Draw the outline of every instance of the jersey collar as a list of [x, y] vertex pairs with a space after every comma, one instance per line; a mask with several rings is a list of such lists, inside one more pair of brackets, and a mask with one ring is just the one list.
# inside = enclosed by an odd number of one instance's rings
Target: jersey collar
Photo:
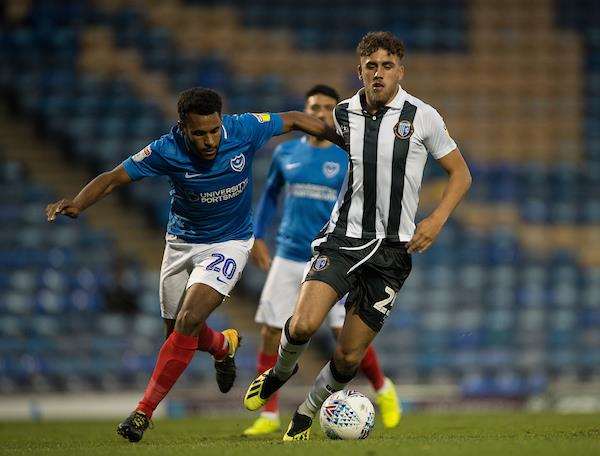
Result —
[[402, 109], [406, 97], [406, 93], [403, 88], [399, 85], [398, 87], [398, 91], [394, 98], [389, 102], [385, 105], [387, 106], [394, 109]]
[[[406, 96], [405, 90], [399, 85], [398, 87], [398, 91], [392, 100], [385, 105], [385, 108], [402, 109]], [[364, 86], [350, 99], [348, 109], [362, 112], [363, 110]]]

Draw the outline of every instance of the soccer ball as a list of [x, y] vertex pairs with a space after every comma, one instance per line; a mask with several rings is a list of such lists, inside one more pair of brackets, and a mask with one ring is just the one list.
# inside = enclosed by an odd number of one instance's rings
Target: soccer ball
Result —
[[358, 391], [352, 390], [342, 390], [335, 393], [328, 397], [321, 407], [320, 414], [320, 422], [321, 428], [327, 437], [331, 439], [353, 440], [364, 439], [368, 437], [374, 425], [375, 414], [373, 405], [368, 398]]

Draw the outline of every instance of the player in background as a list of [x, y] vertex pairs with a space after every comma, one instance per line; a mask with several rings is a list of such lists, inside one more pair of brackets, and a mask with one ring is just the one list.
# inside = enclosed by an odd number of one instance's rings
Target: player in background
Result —
[[[344, 180], [348, 166], [348, 154], [334, 143], [314, 137], [305, 136], [300, 139], [290, 140], [279, 145], [274, 153], [266, 185], [255, 214], [255, 242], [251, 252], [251, 257], [259, 267], [268, 273], [254, 321], [261, 324], [261, 345], [257, 361], [257, 369], [259, 374], [273, 367], [277, 358], [277, 351], [283, 325], [292, 314], [307, 264], [311, 256], [311, 242], [328, 220]], [[374, 347], [369, 346], [360, 365], [362, 372], [367, 376], [376, 393], [376, 399], [385, 427], [392, 428], [398, 424], [401, 414], [395, 387], [389, 378], [384, 378]], [[304, 112], [320, 119], [333, 127], [333, 110], [339, 101], [339, 95], [333, 88], [318, 84], [307, 92]], [[274, 393], [266, 404], [261, 415], [243, 434], [248, 436], [268, 434], [279, 430], [278, 394]], [[286, 188], [283, 216], [278, 233], [276, 255], [272, 262], [267, 243], [263, 240], [277, 210], [278, 197], [284, 187]], [[344, 302], [338, 302], [328, 315], [328, 322], [335, 337], [339, 336], [345, 316]]]
[[[275, 366], [259, 376], [250, 384], [244, 399], [245, 408], [257, 411], [298, 369], [298, 360], [313, 335], [336, 302], [348, 292], [346, 317], [333, 357], [316, 378], [305, 401], [298, 407], [284, 436], [284, 441], [308, 440], [313, 419], [328, 396], [344, 388], [354, 377], [366, 350], [381, 329], [394, 304], [394, 298], [412, 269], [412, 252], [423, 252], [429, 248], [471, 184], [470, 172], [454, 140], [449, 136], [442, 118], [434, 108], [408, 93], [402, 88], [404, 44], [390, 32], [371, 32], [363, 37], [357, 47], [358, 60], [358, 75], [364, 86], [354, 96], [338, 104], [334, 111], [335, 127], [351, 162], [345, 184], [329, 222], [312, 243], [316, 253], [302, 287], [292, 317], [285, 323]], [[449, 178], [441, 200], [435, 210], [415, 226], [415, 218], [424, 166], [430, 153], [446, 172]]]
[[134, 411], [116, 428], [119, 434], [133, 443], [139, 441], [148, 427], [153, 412], [189, 364], [197, 350], [207, 352], [214, 357], [217, 383], [222, 392], [230, 391], [237, 373], [234, 359], [241, 338], [235, 328], [219, 332], [206, 325], [206, 319], [226, 298], [240, 277], [253, 243], [253, 232], [251, 212], [252, 166], [254, 155], [271, 137], [295, 130], [336, 140], [334, 132], [318, 119], [300, 112], [222, 115], [222, 99], [213, 89], [193, 88], [183, 92], [178, 99], [179, 120], [169, 133], [154, 141], [110, 171], [100, 174], [89, 183], [72, 199], [62, 199], [46, 207], [47, 220], [52, 222], [59, 214], [74, 218], [117, 188], [148, 176], [168, 175], [171, 185], [171, 204], [159, 288], [161, 311], [167, 330], [167, 338], [159, 351], [155, 367], [143, 396]]

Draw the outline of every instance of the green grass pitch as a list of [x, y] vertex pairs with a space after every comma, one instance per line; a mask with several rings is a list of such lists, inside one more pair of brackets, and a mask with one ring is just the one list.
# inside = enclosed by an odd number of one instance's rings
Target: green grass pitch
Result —
[[193, 418], [178, 420], [158, 420], [152, 430], [147, 431], [143, 440], [137, 444], [130, 444], [115, 434], [116, 422], [97, 422], [81, 421], [32, 423], [10, 422], [0, 423], [0, 454], [13, 455], [33, 454], [38, 455], [107, 455], [112, 456], [130, 454], [157, 455], [221, 455], [265, 456], [306, 455], [310, 456], [359, 455], [373, 456], [388, 455], [475, 455], [479, 456], [500, 455], [551, 455], [586, 456], [600, 455], [600, 415], [564, 415], [548, 413], [531, 414], [506, 412], [491, 414], [411, 414], [404, 417], [397, 429], [390, 431], [384, 430], [379, 422], [368, 440], [348, 442], [327, 440], [321, 433], [318, 424], [313, 425], [313, 435], [310, 442], [283, 443], [279, 434], [261, 438], [244, 438], [239, 434], [251, 421], [247, 416], [235, 418]]

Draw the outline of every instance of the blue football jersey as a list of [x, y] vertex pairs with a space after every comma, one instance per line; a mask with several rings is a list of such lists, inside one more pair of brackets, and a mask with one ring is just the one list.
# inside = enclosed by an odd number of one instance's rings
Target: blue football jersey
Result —
[[144, 177], [163, 175], [168, 176], [171, 186], [170, 211], [167, 232], [189, 242], [202, 244], [247, 239], [253, 235], [252, 216], [252, 165], [255, 153], [260, 148], [273, 136], [282, 134], [283, 122], [278, 114], [246, 114], [239, 115], [224, 115], [222, 119], [222, 136], [215, 160], [206, 161], [188, 151], [184, 137], [178, 126], [174, 126], [170, 133], [153, 142], [141, 151], [125, 160], [123, 166], [132, 180], [138, 180]]
[[348, 164], [347, 152], [335, 145], [324, 148], [314, 147], [304, 138], [284, 142], [276, 148], [271, 164], [265, 189], [261, 197], [256, 213], [255, 229], [257, 238], [263, 237], [276, 211], [278, 197], [282, 189], [286, 188], [282, 219], [277, 236], [277, 256], [296, 261], [307, 261], [311, 255], [311, 242], [328, 220], [347, 172]]

